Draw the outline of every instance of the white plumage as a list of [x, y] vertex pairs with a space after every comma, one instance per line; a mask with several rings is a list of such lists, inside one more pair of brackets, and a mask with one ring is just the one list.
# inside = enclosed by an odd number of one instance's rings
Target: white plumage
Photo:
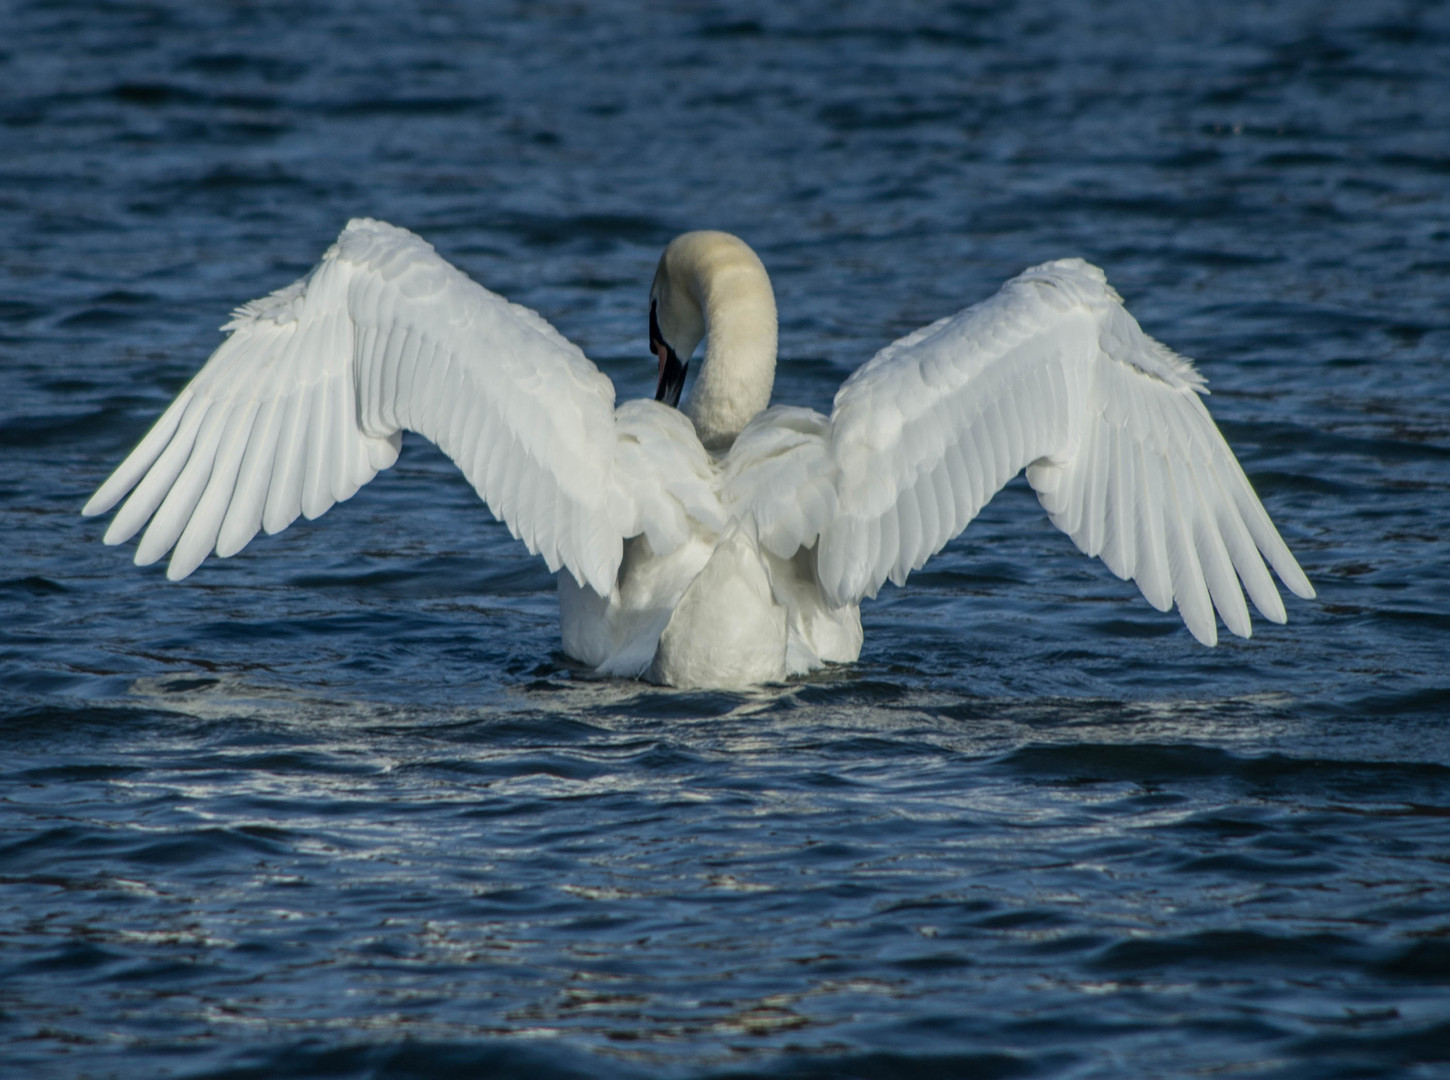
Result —
[[996, 296], [894, 342], [845, 381], [829, 419], [809, 409], [767, 405], [775, 371], [776, 314], [768, 277], [751, 249], [727, 233], [687, 233], [668, 247], [651, 292], [652, 342], [661, 363], [661, 397], [677, 398], [692, 351], [705, 338], [705, 364], [683, 412], [654, 400], [615, 405], [613, 384], [541, 317], [476, 285], [410, 232], [366, 219], [352, 221], [308, 277], [236, 311], [226, 340], [83, 510], [103, 513], [130, 493], [104, 537], [120, 544], [146, 525], [135, 560], [146, 565], [172, 551], [168, 578], [185, 578], [212, 552], [232, 556], [256, 534], [320, 515], [395, 461], [403, 428], [423, 434], [449, 455], [508, 529], [559, 574], [564, 649], [603, 672], [683, 685], [735, 686], [770, 681], [860, 654], [859, 603], [890, 580], [898, 584], [964, 529], [996, 491], [1023, 468], [1053, 523], [1164, 611], [1176, 602], [1189, 631], [1207, 645], [1217, 642], [1215, 611], [1238, 636], [1252, 632], [1243, 591], [1266, 618], [1284, 623], [1285, 609], [1264, 560], [1299, 597], [1315, 595], [1203, 405], [1204, 382], [1189, 363], [1143, 333], [1098, 269], [1076, 258], [1040, 265], [1009, 281]]

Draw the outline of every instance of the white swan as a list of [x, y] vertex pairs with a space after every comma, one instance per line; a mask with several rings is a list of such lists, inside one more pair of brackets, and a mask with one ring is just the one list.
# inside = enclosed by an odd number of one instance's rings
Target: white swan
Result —
[[[860, 655], [859, 603], [889, 579], [899, 584], [967, 525], [995, 492], [1023, 468], [1053, 522], [1163, 611], [1176, 601], [1187, 628], [1205, 645], [1217, 643], [1214, 608], [1235, 635], [1252, 633], [1241, 584], [1264, 617], [1284, 623], [1287, 614], [1263, 558], [1297, 596], [1315, 596], [1203, 405], [1204, 382], [1189, 363], [1143, 333], [1098, 269], [1076, 258], [1040, 265], [1009, 281], [996, 296], [890, 344], [844, 382], [830, 415], [769, 403], [776, 359], [777, 315], [768, 276], [752, 249], [730, 234], [693, 231], [674, 240], [661, 258], [651, 291], [651, 347], [660, 362], [657, 398], [616, 404], [612, 382], [539, 316], [478, 286], [405, 229], [354, 219], [307, 277], [235, 312], [225, 341], [82, 511], [98, 515], [132, 492], [103, 537], [108, 545], [126, 541], [150, 519], [134, 560], [145, 566], [174, 548], [167, 577], [186, 578], [210, 552], [232, 556], [256, 534], [319, 515], [396, 461], [403, 428], [425, 435], [451, 457], [497, 517], [557, 574], [564, 650], [602, 672], [685, 686], [739, 686], [771, 681]], [[683, 412], [675, 410], [691, 355], [703, 338], [706, 358]]]

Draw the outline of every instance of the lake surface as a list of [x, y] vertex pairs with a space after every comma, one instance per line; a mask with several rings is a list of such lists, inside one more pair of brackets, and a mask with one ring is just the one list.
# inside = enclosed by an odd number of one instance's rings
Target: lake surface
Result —
[[[7, 4], [0, 18], [0, 523], [0, 1075], [23, 1077], [1050, 1077], [1447, 1077], [1450, 1062], [1450, 13], [1416, 3], [1037, 4]], [[653, 390], [644, 301], [658, 251], [680, 230], [725, 227], [754, 244], [776, 281], [783, 361], [776, 399], [826, 409], [841, 378], [891, 339], [984, 297], [1029, 264], [1073, 254], [1101, 264], [1148, 331], [1198, 361], [1214, 392], [1208, 403], [1320, 596], [1209, 651], [1053, 529], [1020, 479], [921, 573], [867, 605], [861, 662], [751, 694], [688, 693], [586, 678], [559, 653], [553, 579], [489, 515], [446, 459], [421, 440], [353, 500], [171, 586], [77, 511], [209, 352], [230, 309], [304, 274], [353, 214], [411, 227], [479, 281], [546, 316], [611, 374], [623, 399]]]

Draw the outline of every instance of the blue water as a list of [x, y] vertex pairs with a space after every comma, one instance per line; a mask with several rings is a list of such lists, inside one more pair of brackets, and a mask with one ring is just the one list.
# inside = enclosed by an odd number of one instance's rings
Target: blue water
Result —
[[[638, 4], [158, 3], [12, 3], [0, 7], [0, 801], [0, 1075], [22, 1077], [1062, 1077], [1447, 1077], [1450, 1060], [1450, 12], [1419, 3]], [[756, 694], [684, 693], [585, 678], [559, 653], [552, 578], [492, 520], [448, 462], [421, 440], [353, 500], [171, 586], [77, 510], [214, 346], [229, 308], [299, 277], [356, 213], [412, 227], [481, 282], [541, 312], [597, 359], [628, 397], [651, 391], [644, 300], [658, 251], [679, 230], [735, 230], [759, 250], [777, 285], [784, 361], [776, 399], [826, 408], [842, 377], [890, 339], [985, 296], [1027, 264], [1071, 254], [1100, 263], [1148, 330], [1201, 363], [1222, 427], [1320, 595], [1288, 604], [1290, 621], [1207, 651], [1053, 529], [1019, 480], [928, 568], [866, 607], [860, 663]]]

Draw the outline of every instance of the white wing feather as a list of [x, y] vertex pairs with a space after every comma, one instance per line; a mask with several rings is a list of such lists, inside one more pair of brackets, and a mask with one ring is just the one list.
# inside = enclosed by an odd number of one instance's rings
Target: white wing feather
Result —
[[720, 481], [721, 498], [732, 518], [753, 518], [760, 544], [777, 557], [787, 559], [821, 532], [836, 514], [837, 500], [833, 465], [829, 453], [829, 421], [812, 409], [774, 405], [756, 416], [737, 437], [725, 460]]
[[657, 551], [681, 540], [687, 509], [708, 517], [713, 497], [699, 482], [707, 460], [682, 416], [653, 402], [631, 403], [616, 423], [613, 384], [541, 317], [482, 288], [435, 254], [431, 246], [409, 232], [380, 222], [354, 219], [308, 277], [239, 309], [225, 328], [232, 333], [83, 510], [89, 515], [105, 512], [131, 492], [104, 536], [108, 544], [125, 542], [150, 520], [135, 557], [146, 565], [173, 551], [167, 577], [185, 578], [214, 550], [224, 557], [241, 550], [260, 528], [275, 534], [301, 514], [313, 519], [396, 461], [403, 428], [423, 434], [452, 458], [492, 510], [530, 550], [605, 596], [613, 589], [625, 537], [646, 531]]
[[887, 579], [900, 583], [970, 522], [995, 492], [1023, 468], [1053, 522], [1088, 555], [1101, 556], [1115, 575], [1135, 580], [1151, 604], [1163, 611], [1176, 601], [1189, 631], [1206, 644], [1216, 643], [1215, 607], [1231, 631], [1247, 637], [1251, 628], [1239, 581], [1262, 615], [1282, 623], [1286, 612], [1264, 564], [1265, 557], [1293, 593], [1315, 595], [1202, 403], [1203, 380], [1189, 363], [1143, 333], [1098, 269], [1074, 258], [1038, 266], [1007, 283], [995, 297], [889, 345], [853, 375], [838, 393], [828, 435], [836, 505], [818, 529], [813, 518], [794, 539], [803, 546], [819, 541], [816, 570], [827, 601], [843, 606], [875, 594]]

